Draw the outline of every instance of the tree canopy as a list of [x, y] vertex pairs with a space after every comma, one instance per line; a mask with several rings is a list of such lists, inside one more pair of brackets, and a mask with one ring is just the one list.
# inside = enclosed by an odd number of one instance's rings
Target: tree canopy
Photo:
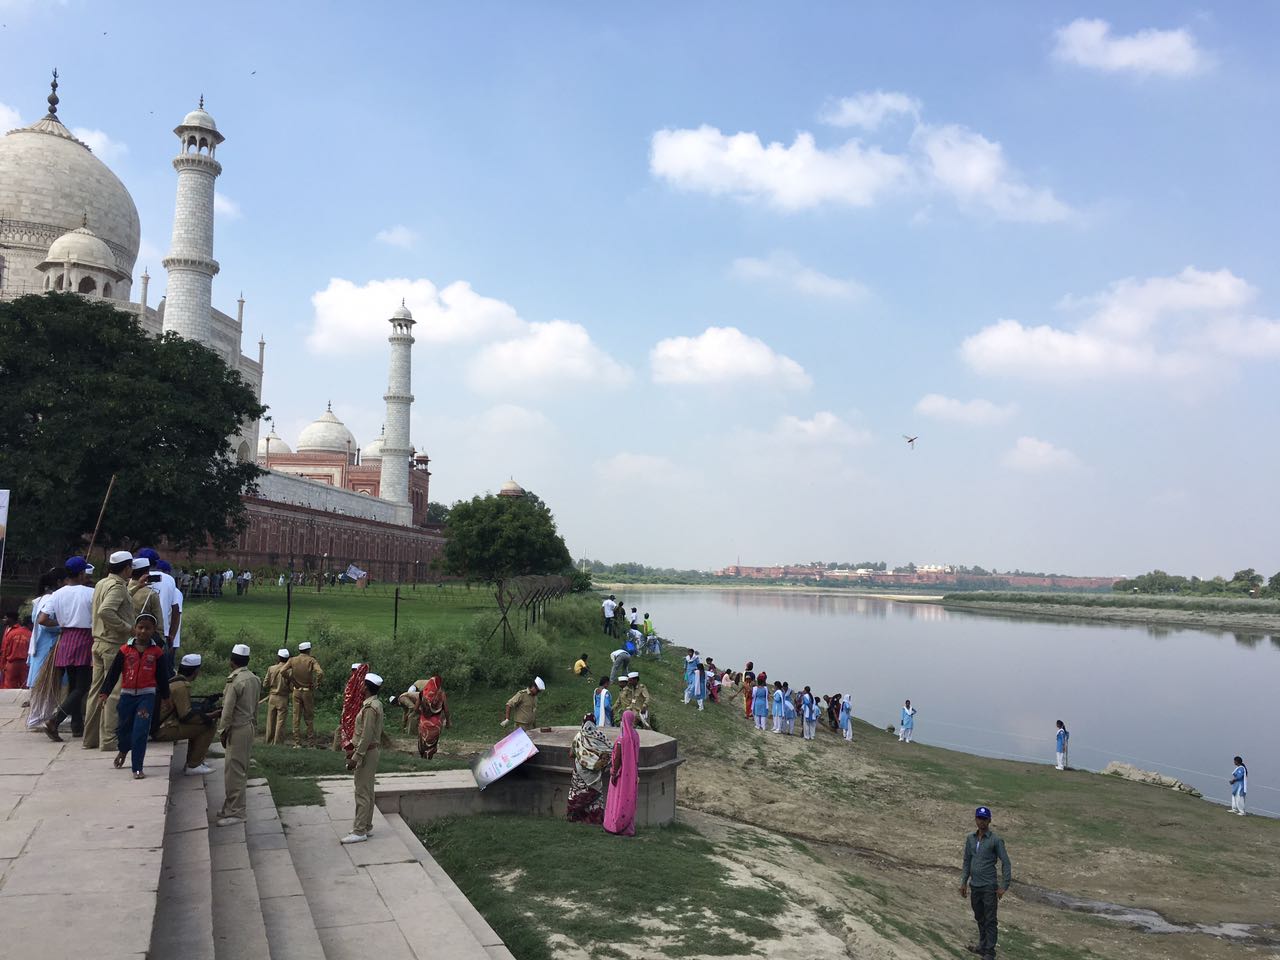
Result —
[[455, 503], [450, 509], [446, 526], [447, 538], [440, 567], [445, 573], [473, 580], [494, 582], [517, 576], [541, 574], [569, 574], [573, 563], [564, 541], [557, 531], [553, 515], [548, 507], [535, 495], [527, 494], [523, 497], [485, 496]]
[[251, 387], [211, 349], [171, 334], [156, 339], [145, 334], [135, 317], [77, 295], [52, 293], [23, 297], [0, 305], [0, 472], [12, 486], [8, 549], [23, 559], [57, 559], [79, 549], [92, 531], [112, 474], [116, 480], [98, 543], [129, 546], [164, 540], [180, 550], [230, 542], [247, 520], [240, 496], [251, 491], [260, 470], [253, 462], [236, 462], [231, 442], [241, 425], [263, 413]]

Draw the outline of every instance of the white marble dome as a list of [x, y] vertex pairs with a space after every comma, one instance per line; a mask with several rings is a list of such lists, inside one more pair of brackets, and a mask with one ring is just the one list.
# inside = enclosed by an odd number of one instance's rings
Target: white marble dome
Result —
[[268, 455], [268, 439], [270, 442], [270, 453], [283, 455], [292, 453], [293, 451], [285, 441], [277, 434], [273, 428], [269, 434], [260, 438], [258, 442], [258, 456], [264, 457]]
[[380, 461], [382, 458], [385, 439], [385, 425], [378, 437], [361, 451], [361, 460], [364, 461], [376, 460]]
[[85, 144], [75, 138], [55, 116], [48, 116], [0, 137], [0, 254], [10, 261], [4, 282], [6, 289], [20, 284], [39, 285], [39, 277], [33, 269], [44, 258], [51, 242], [87, 221], [112, 254], [111, 268], [131, 277], [139, 247], [140, 229], [138, 211], [125, 185]]
[[61, 236], [51, 245], [45, 259], [57, 263], [71, 262], [75, 264], [94, 267], [113, 272], [115, 271], [115, 260], [108, 246], [93, 231], [86, 227], [80, 227]]
[[192, 126], [199, 127], [215, 131], [217, 130], [216, 124], [212, 116], [201, 107], [188, 113], [184, 118], [182, 122], [182, 126]]
[[322, 452], [327, 453], [354, 453], [358, 445], [353, 435], [333, 413], [330, 406], [322, 415], [305, 428], [298, 437], [297, 450], [300, 453]]
[[498, 494], [499, 496], [516, 498], [524, 496], [526, 492], [513, 478], [503, 483]]

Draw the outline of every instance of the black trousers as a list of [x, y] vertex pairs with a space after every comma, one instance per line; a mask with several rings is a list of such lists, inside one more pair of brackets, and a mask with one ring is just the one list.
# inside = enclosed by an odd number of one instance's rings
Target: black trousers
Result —
[[998, 937], [997, 922], [998, 899], [996, 887], [971, 887], [970, 892], [971, 905], [978, 930], [979, 937], [978, 946], [984, 954], [994, 956]]
[[91, 687], [93, 669], [91, 665], [65, 667], [68, 680], [68, 693], [58, 709], [59, 722], [64, 716], [70, 717], [73, 735], [82, 735], [84, 726], [85, 699]]

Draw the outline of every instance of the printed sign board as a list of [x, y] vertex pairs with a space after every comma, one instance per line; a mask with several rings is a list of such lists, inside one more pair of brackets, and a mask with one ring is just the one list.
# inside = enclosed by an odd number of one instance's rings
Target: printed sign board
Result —
[[479, 757], [471, 768], [478, 787], [482, 790], [511, 771], [538, 752], [536, 747], [523, 729], [518, 728], [497, 743], [486, 753]]

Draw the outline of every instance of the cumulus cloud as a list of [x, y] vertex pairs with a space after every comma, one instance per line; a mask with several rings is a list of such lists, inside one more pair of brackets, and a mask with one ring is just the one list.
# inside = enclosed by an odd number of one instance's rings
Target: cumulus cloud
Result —
[[811, 445], [836, 446], [855, 446], [868, 442], [871, 438], [870, 432], [859, 426], [854, 426], [830, 411], [820, 411], [808, 419], [787, 415], [780, 418], [773, 431], [773, 437], [779, 441]]
[[74, 136], [83, 142], [101, 159], [105, 162], [117, 159], [127, 154], [128, 148], [126, 144], [112, 139], [107, 133], [101, 130], [82, 127], [75, 127], [70, 130]]
[[387, 320], [403, 300], [415, 318], [414, 337], [421, 341], [443, 344], [473, 342], [519, 333], [527, 327], [512, 306], [500, 300], [479, 295], [466, 281], [456, 281], [441, 289], [427, 279], [398, 278], [370, 281], [362, 285], [340, 278], [331, 278], [326, 288], [313, 294], [314, 323], [307, 340], [308, 347], [318, 353], [337, 355], [353, 352], [384, 350], [389, 330]]
[[632, 374], [593, 342], [584, 326], [561, 320], [530, 323], [523, 335], [484, 346], [473, 359], [468, 368], [468, 382], [473, 389], [485, 393], [521, 392], [541, 389], [554, 384], [591, 384], [603, 386], [616, 386], [628, 382]]
[[940, 127], [920, 127], [915, 138], [923, 155], [923, 162], [932, 181], [952, 196], [963, 206], [975, 206], [987, 209], [1001, 219], [1014, 221], [1049, 222], [1066, 219], [1071, 213], [1070, 208], [1056, 198], [1050, 190], [1027, 186], [1010, 167], [1000, 144], [958, 124]]
[[1101, 19], [1080, 18], [1056, 31], [1053, 56], [1061, 62], [1105, 72], [1126, 72], [1142, 75], [1184, 75], [1198, 72], [1208, 67], [1208, 59], [1198, 48], [1194, 35], [1185, 28], [1171, 30], [1145, 29], [1130, 35], [1112, 35], [1110, 23]]
[[504, 403], [493, 406], [476, 417], [473, 423], [477, 431], [491, 435], [517, 435], [533, 433], [542, 434], [553, 428], [546, 416], [540, 412], [516, 404]]
[[1005, 467], [1024, 473], [1048, 473], [1074, 469], [1080, 466], [1079, 460], [1071, 451], [1054, 446], [1052, 443], [1032, 437], [1024, 436], [1018, 439], [1013, 447], [1005, 453], [1002, 462]]
[[19, 113], [15, 108], [11, 107], [4, 103], [0, 102], [0, 135], [21, 126], [21, 121]]
[[417, 235], [410, 227], [398, 224], [379, 231], [375, 236], [377, 242], [387, 245], [407, 249], [414, 245], [417, 239]]
[[962, 342], [960, 353], [967, 364], [979, 373], [1037, 379], [1068, 380], [1130, 376], [1181, 377], [1201, 372], [1213, 361], [1233, 357], [1263, 357], [1280, 355], [1280, 322], [1245, 314], [1258, 291], [1228, 270], [1206, 271], [1189, 266], [1174, 276], [1120, 280], [1095, 296], [1064, 300], [1065, 309], [1086, 309], [1087, 315], [1073, 329], [1044, 324], [1028, 326], [1011, 319], [998, 320]]
[[595, 461], [593, 470], [599, 481], [616, 485], [622, 482], [635, 485], [686, 490], [696, 481], [696, 474], [665, 456], [633, 452], [622, 452], [604, 460]]
[[902, 116], [918, 117], [921, 109], [921, 102], [916, 98], [904, 93], [877, 90], [839, 99], [824, 109], [820, 116], [822, 123], [840, 127], [858, 127], [868, 130], [875, 130], [887, 119]]
[[918, 414], [937, 420], [975, 426], [1003, 423], [1013, 417], [1017, 409], [1015, 404], [1000, 405], [984, 399], [977, 398], [967, 401], [963, 401], [935, 393], [926, 395], [917, 402], [915, 409]]
[[800, 294], [819, 298], [851, 300], [859, 299], [867, 294], [866, 288], [856, 280], [836, 278], [803, 264], [791, 254], [778, 251], [765, 258], [745, 257], [736, 259], [732, 266], [732, 273], [741, 279], [774, 283], [787, 287]]
[[238, 202], [219, 192], [215, 192], [214, 197], [214, 214], [228, 220], [236, 220], [241, 218], [242, 214], [241, 208]]
[[908, 164], [902, 157], [886, 154], [877, 147], [865, 148], [856, 139], [831, 149], [818, 148], [811, 133], [801, 132], [790, 146], [775, 141], [765, 145], [756, 133], [725, 134], [707, 124], [696, 129], [662, 130], [652, 136], [650, 166], [653, 174], [682, 189], [763, 201], [788, 212], [834, 203], [856, 207], [867, 207], [908, 175]]
[[1008, 221], [1050, 222], [1066, 219], [1073, 211], [1047, 188], [1028, 186], [1006, 158], [1001, 144], [958, 124], [931, 126], [919, 123], [920, 102], [904, 94], [879, 91], [842, 100], [823, 114], [827, 123], [874, 128], [890, 115], [911, 115], [917, 119], [911, 135], [899, 152], [853, 138], [832, 147], [819, 147], [812, 133], [801, 131], [789, 146], [777, 141], [765, 144], [755, 132], [726, 133], [706, 124], [694, 129], [660, 130], [651, 139], [650, 169], [653, 176], [681, 189], [766, 203], [787, 213], [828, 206], [867, 207], [894, 193], [914, 195], [947, 194], [966, 210], [985, 212]]
[[733, 327], [711, 327], [696, 337], [673, 337], [659, 341], [650, 353], [653, 380], [657, 383], [682, 384], [726, 384], [740, 382], [768, 383], [787, 389], [806, 389], [812, 381], [798, 362], [776, 352], [761, 340], [747, 335]]

